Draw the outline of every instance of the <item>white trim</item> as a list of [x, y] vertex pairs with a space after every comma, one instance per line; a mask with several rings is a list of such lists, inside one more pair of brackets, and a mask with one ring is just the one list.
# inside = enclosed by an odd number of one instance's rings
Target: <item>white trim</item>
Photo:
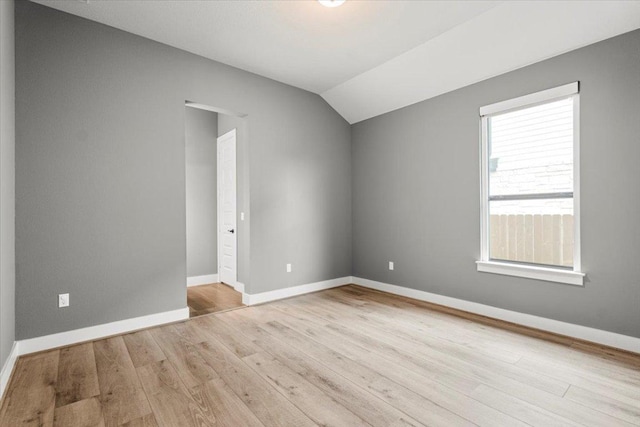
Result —
[[243, 294], [243, 303], [246, 305], [255, 305], [286, 298], [341, 286], [353, 283], [352, 282], [352, 277], [350, 276], [345, 277], [318, 282], [285, 288], [256, 294]]
[[232, 283], [220, 282], [226, 285], [230, 286], [236, 291], [240, 293], [244, 294], [244, 290], [245, 286], [244, 283], [236, 281], [235, 281]]
[[570, 96], [579, 93], [579, 82], [574, 82], [565, 85], [541, 91], [515, 98], [495, 103], [481, 107], [479, 111], [481, 116], [486, 116], [499, 113], [503, 113], [525, 107], [528, 107], [539, 103], [546, 102], [556, 99]]
[[244, 294], [245, 287], [244, 283], [236, 281], [236, 282], [232, 284], [233, 287], [236, 291], [241, 293]]
[[580, 179], [580, 95], [578, 92], [573, 98], [573, 110], [574, 122], [573, 135], [574, 139], [573, 150], [574, 150], [573, 169], [574, 177], [573, 175], [574, 227], [574, 240], [573, 269], [576, 272], [581, 272], [582, 268], [581, 263], [581, 229], [580, 225], [581, 217], [580, 204], [581, 206]]
[[532, 315], [499, 308], [469, 301], [440, 295], [418, 290], [356, 277], [353, 277], [353, 282], [357, 285], [415, 299], [449, 307], [537, 329], [633, 352], [640, 353], [640, 338], [620, 334]]
[[226, 115], [243, 118], [248, 116], [249, 114], [236, 112], [229, 110], [221, 108], [215, 107], [210, 106], [205, 104], [188, 101], [186, 101], [185, 104], [186, 107], [194, 108], [198, 109]]
[[[480, 108], [480, 170], [481, 174], [480, 185], [480, 199], [481, 216], [480, 231], [481, 237], [480, 260], [476, 261], [478, 271], [576, 285], [584, 286], [584, 275], [581, 271], [580, 204], [580, 150], [579, 81], [512, 99], [488, 105]], [[490, 259], [489, 224], [489, 150], [488, 143], [489, 137], [488, 116], [548, 102], [572, 96], [573, 106], [573, 184], [574, 232], [573, 263], [572, 272], [559, 268], [540, 266], [533, 266], [521, 263], [506, 263]]]
[[210, 274], [207, 275], [187, 277], [187, 287], [197, 286], [202, 285], [215, 283], [219, 283], [219, 278], [218, 274]]
[[180, 309], [112, 322], [104, 324], [58, 333], [19, 341], [19, 355], [23, 355], [51, 349], [94, 340], [147, 328], [189, 319], [189, 308], [185, 307]]
[[19, 355], [19, 347], [18, 342], [14, 341], [12, 348], [6, 361], [0, 373], [0, 400], [4, 394], [6, 388], [10, 379]]
[[481, 272], [506, 275], [569, 284], [583, 287], [585, 274], [576, 271], [522, 264], [508, 263], [492, 261], [476, 261], [477, 267], [477, 271]]
[[481, 178], [480, 183], [481, 190], [480, 192], [481, 222], [480, 226], [481, 234], [481, 260], [489, 260], [489, 203], [488, 199], [489, 179], [489, 163], [488, 140], [488, 122], [487, 117], [481, 117], [481, 127], [480, 132], [481, 136], [480, 163]]

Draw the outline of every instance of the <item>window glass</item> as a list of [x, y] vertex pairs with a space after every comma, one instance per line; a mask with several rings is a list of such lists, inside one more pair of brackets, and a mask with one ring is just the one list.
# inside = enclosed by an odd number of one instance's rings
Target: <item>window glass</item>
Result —
[[512, 111], [491, 115], [486, 118], [488, 185], [487, 193], [488, 259], [573, 268], [574, 252], [574, 202], [573, 198], [574, 182], [574, 96]]
[[489, 196], [567, 192], [573, 192], [573, 99], [569, 98], [487, 118], [488, 119], [490, 164]]
[[489, 202], [489, 235], [490, 259], [501, 260], [569, 267], [573, 267], [574, 230], [573, 199], [569, 198], [557, 199], [519, 200], [493, 201]]

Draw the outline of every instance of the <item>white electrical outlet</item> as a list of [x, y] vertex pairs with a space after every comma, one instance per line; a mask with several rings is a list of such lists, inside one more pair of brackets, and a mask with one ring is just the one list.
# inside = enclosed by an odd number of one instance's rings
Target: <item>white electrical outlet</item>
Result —
[[63, 294], [59, 294], [58, 297], [58, 307], [60, 308], [67, 307], [70, 305], [70, 301], [69, 294], [67, 293]]
[[389, 262], [389, 270], [394, 270], [394, 262], [390, 261]]
[[240, 215], [240, 220], [243, 221], [244, 221], [245, 217], [245, 216], [244, 212], [241, 212]]
[[292, 272], [292, 264], [286, 264], [286, 272], [288, 273]]

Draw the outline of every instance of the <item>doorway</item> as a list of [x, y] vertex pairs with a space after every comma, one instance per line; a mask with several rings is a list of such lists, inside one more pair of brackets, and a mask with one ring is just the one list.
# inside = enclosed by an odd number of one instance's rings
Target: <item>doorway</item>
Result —
[[235, 128], [227, 129], [235, 122], [216, 109], [201, 104], [185, 103], [185, 156], [187, 272], [187, 304], [190, 310], [190, 317], [194, 317], [242, 307], [242, 286], [238, 281], [238, 235], [242, 233], [238, 226], [237, 154], [238, 135]]

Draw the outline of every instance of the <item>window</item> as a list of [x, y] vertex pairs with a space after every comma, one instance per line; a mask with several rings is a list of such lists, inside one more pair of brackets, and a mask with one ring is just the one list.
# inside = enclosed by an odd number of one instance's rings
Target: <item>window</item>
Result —
[[578, 82], [480, 108], [481, 123], [482, 195], [482, 237], [481, 260], [477, 263], [479, 271], [525, 277], [558, 282], [582, 285], [584, 275], [580, 271], [578, 142], [579, 144], [579, 103]]

